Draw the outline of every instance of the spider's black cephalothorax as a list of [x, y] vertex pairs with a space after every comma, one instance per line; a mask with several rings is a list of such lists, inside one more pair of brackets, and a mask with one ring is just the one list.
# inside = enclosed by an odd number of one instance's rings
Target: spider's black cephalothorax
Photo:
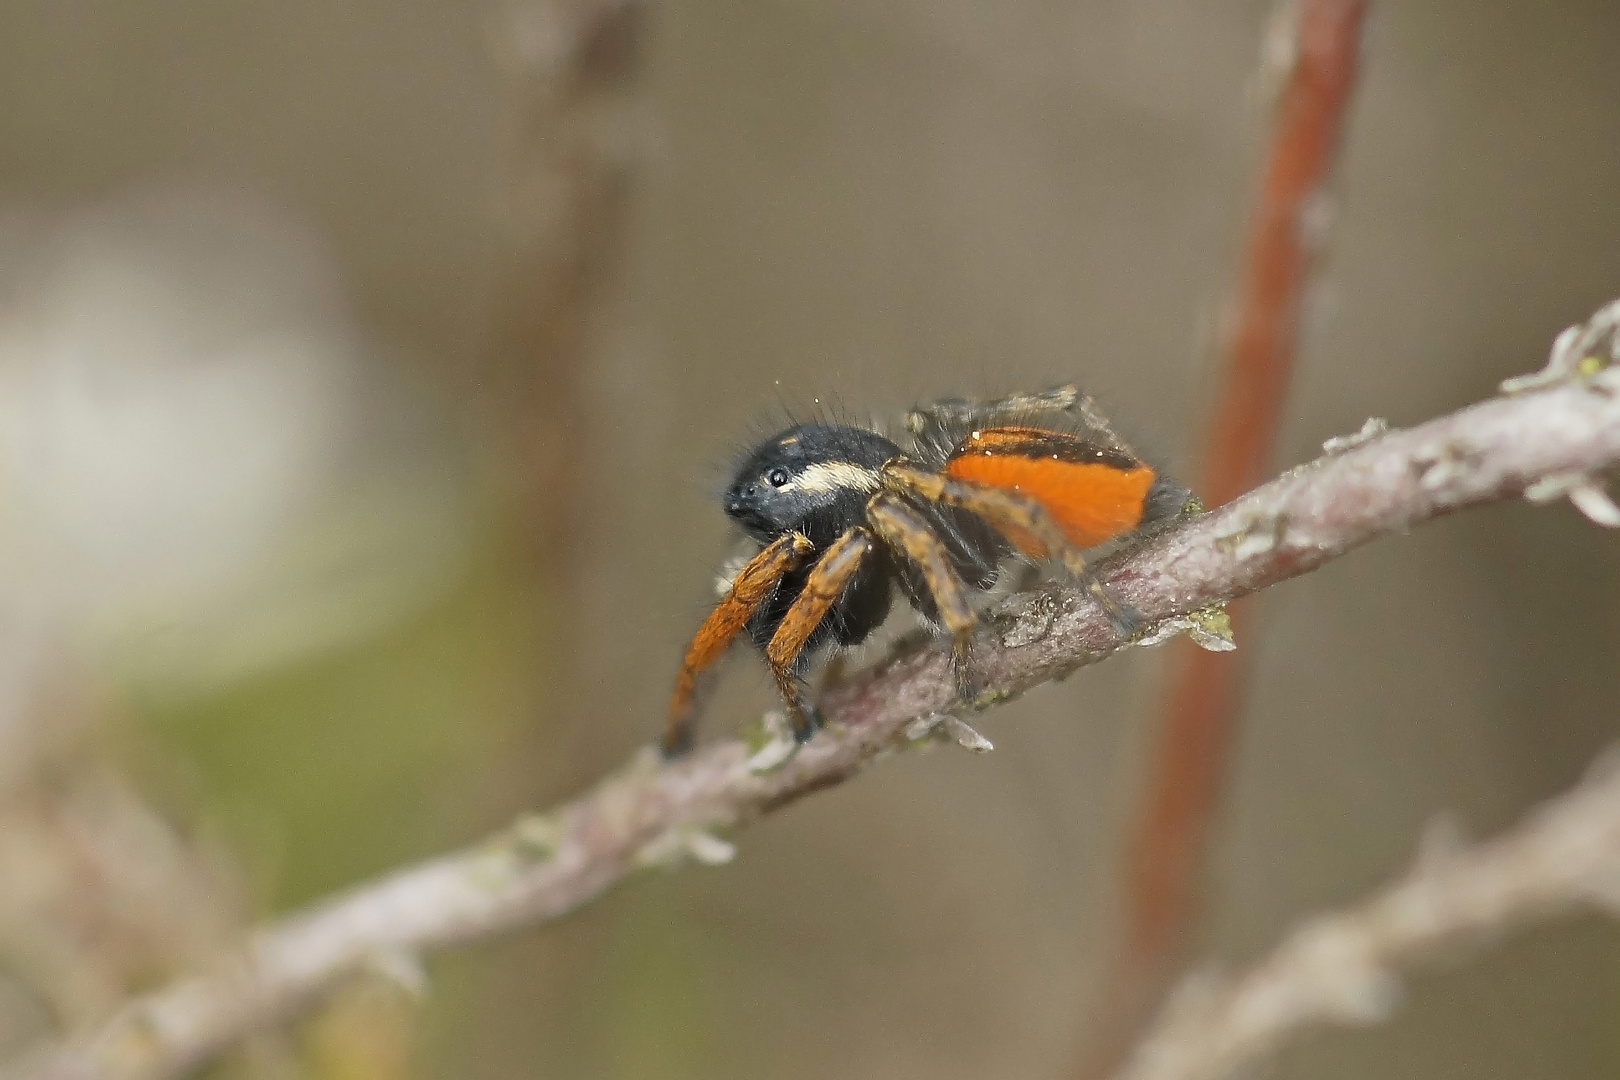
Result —
[[851, 525], [863, 522], [865, 502], [879, 486], [879, 471], [884, 464], [901, 456], [900, 447], [881, 434], [856, 427], [824, 423], [799, 424], [760, 444], [744, 460], [724, 495], [724, 509], [751, 537], [765, 544], [794, 529], [803, 532], [819, 547], [825, 547]]
[[[749, 536], [765, 545], [786, 535], [802, 534], [814, 547], [801, 566], [785, 575], [774, 592], [749, 619], [747, 630], [760, 649], [766, 647], [803, 589], [819, 555], [848, 531], [867, 526], [867, 504], [883, 485], [883, 466], [905, 460], [898, 445], [874, 432], [841, 424], [801, 424], [765, 441], [748, 456], [724, 496], [725, 510]], [[845, 646], [859, 644], [887, 618], [894, 585], [930, 622], [939, 620], [934, 598], [921, 571], [908, 560], [881, 549], [873, 553], [854, 575], [807, 641], [793, 667], [802, 673], [819, 646], [829, 641]], [[996, 580], [998, 563], [1011, 552], [1011, 546], [971, 512], [900, 495], [907, 507], [922, 517], [945, 546], [953, 570], [977, 589], [989, 589]]]
[[886, 619], [895, 587], [921, 615], [952, 634], [959, 695], [974, 695], [969, 648], [976, 619], [968, 593], [990, 589], [1001, 565], [1013, 553], [1054, 561], [1088, 581], [1091, 592], [1123, 629], [1132, 619], [1088, 574], [1080, 550], [1187, 511], [1196, 501], [1135, 457], [1086, 398], [1070, 387], [993, 402], [947, 401], [908, 416], [912, 452], [871, 430], [831, 423], [798, 424], [759, 444], [742, 463], [722, 499], [725, 511], [759, 547], [691, 642], [672, 701], [663, 750], [676, 755], [690, 744], [696, 680], [744, 629], [767, 656], [800, 742], [811, 738], [820, 720], [804, 695], [801, 676], [821, 645], [857, 645]]

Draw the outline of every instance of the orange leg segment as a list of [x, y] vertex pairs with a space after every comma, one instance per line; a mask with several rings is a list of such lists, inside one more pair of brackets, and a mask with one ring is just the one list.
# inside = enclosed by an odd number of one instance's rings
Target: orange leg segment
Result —
[[784, 616], [766, 650], [768, 661], [791, 719], [796, 740], [801, 743], [808, 741], [819, 726], [805, 702], [793, 666], [810, 637], [836, 602], [873, 548], [873, 542], [866, 530], [858, 527], [846, 532], [830, 545], [810, 573], [802, 590]]
[[811, 542], [803, 535], [793, 534], [778, 539], [765, 548], [738, 572], [727, 595], [707, 618], [692, 639], [678, 676], [669, 709], [667, 725], [662, 741], [662, 750], [666, 758], [678, 756], [691, 747], [694, 731], [694, 704], [697, 678], [720, 658], [757, 608], [774, 590], [782, 577], [799, 565], [814, 550]]

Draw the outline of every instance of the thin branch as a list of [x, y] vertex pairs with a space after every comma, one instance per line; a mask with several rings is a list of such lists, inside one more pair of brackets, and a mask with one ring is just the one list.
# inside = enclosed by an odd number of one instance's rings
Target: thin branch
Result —
[[581, 514], [582, 374], [596, 317], [610, 294], [620, 254], [636, 162], [632, 97], [648, 5], [641, 0], [493, 0], [489, 6], [489, 45], [501, 83], [503, 105], [499, 132], [503, 208], [488, 339], [473, 373], [484, 403], [513, 444], [524, 531], [548, 592], [572, 604]]
[[[1268, 476], [1284, 401], [1297, 355], [1299, 317], [1315, 257], [1325, 240], [1328, 190], [1357, 75], [1367, 0], [1296, 0], [1275, 19], [1267, 58], [1282, 71], [1272, 136], [1258, 195], [1204, 460], [1206, 468], [1197, 491], [1210, 506], [1223, 505]], [[1101, 1020], [1093, 1027], [1094, 1055], [1083, 1076], [1111, 1073], [1154, 1013], [1182, 960], [1200, 904], [1199, 882], [1213, 820], [1218, 810], [1242, 711], [1246, 659], [1182, 647], [1172, 653], [1157, 745], [1126, 852], [1123, 880], [1126, 923], [1106, 981]], [[1234, 630], [1242, 637], [1249, 617], [1244, 604], [1231, 610]]]
[[[819, 737], [775, 771], [755, 771], [744, 743], [728, 739], [674, 764], [660, 764], [649, 749], [573, 803], [527, 819], [471, 848], [409, 868], [270, 925], [259, 932], [229, 967], [160, 989], [131, 1003], [97, 1033], [74, 1041], [15, 1075], [40, 1079], [170, 1077], [209, 1059], [246, 1033], [297, 1015], [349, 976], [368, 967], [414, 980], [419, 953], [559, 917], [592, 899], [636, 868], [691, 857], [722, 861], [731, 849], [707, 830], [739, 826], [810, 793], [840, 783], [882, 754], [904, 747], [932, 720], [956, 708], [948, 650], [931, 643], [829, 691], [822, 705], [832, 723]], [[1380, 435], [1295, 470], [1218, 510], [1190, 521], [1100, 571], [1105, 585], [1155, 623], [1194, 613], [1310, 570], [1374, 538], [1462, 508], [1513, 497], [1550, 477], [1586, 475], [1620, 461], [1620, 369], [1608, 368], [1546, 389], [1494, 399], [1412, 429]], [[1079, 590], [1057, 586], [1011, 598], [989, 616], [977, 642], [979, 674], [992, 691], [980, 703], [1004, 699], [1105, 657], [1124, 645], [1106, 615]], [[937, 725], [967, 740], [962, 725]]]
[[1306, 1030], [1321, 1026], [1366, 1026], [1387, 1020], [1401, 1000], [1400, 971], [1440, 951], [1493, 942], [1508, 930], [1587, 907], [1620, 914], [1620, 758], [1612, 749], [1577, 787], [1542, 806], [1503, 837], [1465, 849], [1443, 818], [1430, 828], [1408, 875], [1352, 908], [1306, 921], [1248, 973], [1232, 981], [1208, 973], [1187, 978], [1118, 1080], [1219, 1080]]
[[1208, 443], [1213, 451], [1199, 492], [1210, 505], [1221, 505], [1250, 488], [1267, 474], [1296, 352], [1301, 307], [1314, 260], [1325, 240], [1328, 190], [1357, 76], [1367, 0], [1304, 0], [1290, 7], [1292, 33], [1286, 51], [1287, 74], [1277, 105], [1275, 125], [1251, 227], [1220, 393]]

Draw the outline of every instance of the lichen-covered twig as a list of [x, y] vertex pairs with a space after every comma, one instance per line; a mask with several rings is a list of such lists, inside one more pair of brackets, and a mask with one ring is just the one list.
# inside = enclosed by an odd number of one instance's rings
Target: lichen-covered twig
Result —
[[[220, 968], [135, 999], [103, 1027], [7, 1074], [39, 1079], [169, 1077], [208, 1059], [246, 1033], [295, 1015], [352, 974], [368, 968], [411, 979], [420, 953], [560, 916], [595, 897], [637, 867], [682, 858], [722, 861], [731, 849], [710, 831], [739, 826], [789, 802], [847, 779], [876, 757], [937, 733], [973, 744], [962, 723], [918, 723], [958, 711], [948, 647], [917, 648], [831, 690], [822, 702], [830, 726], [802, 751], [768, 772], [750, 764], [751, 748], [733, 739], [664, 765], [650, 749], [571, 804], [529, 817], [472, 848], [405, 869], [267, 926]], [[1620, 462], [1620, 368], [1599, 365], [1546, 388], [1494, 399], [1417, 427], [1373, 436], [1297, 469], [1207, 515], [1199, 516], [1100, 570], [1102, 582], [1154, 624], [1190, 615], [1316, 567], [1374, 538], [1465, 507], [1517, 496], [1553, 475], [1587, 475]], [[987, 705], [1101, 659], [1124, 645], [1108, 616], [1080, 590], [1055, 587], [1012, 597], [992, 614], [979, 634], [977, 662]]]
[[1465, 848], [1443, 819], [1428, 831], [1409, 874], [1351, 908], [1307, 920], [1256, 966], [1235, 980], [1208, 973], [1190, 976], [1170, 1000], [1160, 1020], [1119, 1075], [1117, 1080], [1219, 1080], [1309, 1028], [1327, 1025], [1360, 1026], [1383, 1022], [1401, 1000], [1400, 972], [1440, 949], [1490, 942], [1509, 929], [1584, 907], [1620, 914], [1620, 758], [1612, 749], [1577, 787], [1542, 806], [1511, 831], [1491, 841]]

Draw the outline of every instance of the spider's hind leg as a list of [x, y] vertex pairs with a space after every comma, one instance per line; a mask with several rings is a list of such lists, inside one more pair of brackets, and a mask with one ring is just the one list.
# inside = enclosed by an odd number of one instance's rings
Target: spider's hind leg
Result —
[[1077, 416], [1088, 425], [1098, 422], [1105, 424], [1090, 397], [1082, 394], [1076, 386], [1070, 384], [1035, 393], [1026, 392], [988, 401], [962, 398], [945, 399], [912, 409], [907, 413], [905, 424], [922, 459], [940, 466], [970, 430], [981, 425], [993, 426], [1005, 420], [1022, 423], [1039, 422], [1046, 417]]
[[1058, 415], [1078, 410], [1089, 419], [1096, 407], [1091, 398], [1082, 394], [1072, 383], [1044, 391], [1017, 393], [1003, 398], [986, 401], [959, 398], [945, 399], [911, 410], [906, 416], [906, 427], [914, 436], [931, 426], [953, 426], [968, 425], [1000, 416], [1034, 417], [1044, 415]]

